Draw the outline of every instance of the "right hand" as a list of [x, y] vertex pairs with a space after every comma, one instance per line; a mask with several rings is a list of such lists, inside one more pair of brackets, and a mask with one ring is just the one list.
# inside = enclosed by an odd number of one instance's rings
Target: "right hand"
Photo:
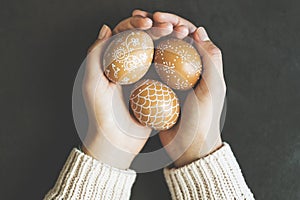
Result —
[[103, 72], [102, 57], [106, 46], [107, 40], [111, 37], [112, 33], [111, 29], [108, 26], [104, 25], [101, 30], [97, 39], [90, 48], [86, 60], [86, 68], [83, 83], [83, 95], [88, 114], [89, 123], [87, 135], [83, 142], [83, 151], [96, 159], [116, 168], [123, 169], [128, 169], [134, 158], [140, 151], [146, 142], [151, 132], [150, 128], [140, 125], [130, 114], [123, 99], [122, 88], [118, 85], [109, 81]]

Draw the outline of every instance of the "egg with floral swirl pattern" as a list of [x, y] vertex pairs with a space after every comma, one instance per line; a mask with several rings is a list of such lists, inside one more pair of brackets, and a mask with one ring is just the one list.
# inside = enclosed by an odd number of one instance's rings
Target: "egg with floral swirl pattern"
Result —
[[172, 88], [179, 90], [187, 90], [191, 88], [196, 84], [200, 77], [202, 70], [202, 63], [199, 55], [196, 49], [190, 44], [182, 40], [175, 38], [167, 38], [169, 39], [162, 40], [157, 46], [155, 50], [154, 60], [155, 68], [162, 81]]
[[110, 81], [123, 85], [130, 84], [134, 83], [141, 79], [146, 73], [151, 65], [153, 57], [154, 51], [154, 47], [153, 42], [151, 38], [146, 32], [139, 30], [128, 30], [120, 33], [114, 36], [103, 55], [103, 60], [104, 72]]

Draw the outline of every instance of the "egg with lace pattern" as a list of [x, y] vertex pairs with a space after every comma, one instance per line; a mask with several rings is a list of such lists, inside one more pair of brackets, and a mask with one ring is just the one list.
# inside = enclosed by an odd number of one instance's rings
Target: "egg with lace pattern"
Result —
[[135, 89], [131, 92], [130, 99], [130, 105], [132, 110], [135, 117], [142, 125], [147, 126], [159, 131], [169, 129], [175, 125], [178, 119], [180, 111], [179, 101], [176, 95], [173, 90], [166, 85], [158, 81], [154, 80], [143, 80], [135, 86]]
[[202, 69], [202, 65], [200, 57], [197, 50], [189, 43], [183, 40], [175, 38], [169, 38], [161, 41], [157, 46], [155, 50], [154, 57], [154, 62], [156, 71], [163, 82], [169, 86], [174, 89], [181, 90], [187, 90], [193, 87], [197, 82], [199, 80]]
[[123, 85], [130, 84], [134, 83], [141, 79], [146, 73], [151, 65], [153, 57], [154, 51], [154, 47], [153, 42], [151, 38], [146, 32], [139, 30], [128, 30], [120, 33], [112, 37], [112, 39], [103, 55], [103, 60], [104, 72], [110, 81]]

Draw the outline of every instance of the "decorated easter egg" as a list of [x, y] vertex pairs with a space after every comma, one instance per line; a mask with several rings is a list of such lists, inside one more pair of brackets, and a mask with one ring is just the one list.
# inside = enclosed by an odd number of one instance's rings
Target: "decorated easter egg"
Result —
[[169, 38], [160, 42], [157, 46], [155, 52], [154, 58], [155, 68], [162, 81], [172, 88], [179, 90], [186, 90], [192, 88], [197, 82], [199, 80], [202, 69], [202, 65], [200, 57], [196, 49], [190, 44], [182, 40], [175, 38]]
[[129, 84], [134, 83], [141, 79], [145, 75], [149, 68], [152, 62], [154, 51], [154, 47], [153, 42], [151, 38], [146, 32], [139, 30], [131, 30], [122, 32], [117, 35], [113, 36], [114, 38], [110, 43], [107, 48], [103, 56], [103, 60], [104, 72], [108, 79], [113, 82], [125, 85], [125, 84]]
[[179, 101], [176, 95], [171, 88], [160, 82], [155, 80], [144, 80], [139, 83], [131, 93], [130, 98], [130, 105], [134, 115], [136, 118], [142, 125], [150, 127], [156, 130], [166, 130], [172, 127], [177, 121], [180, 112]]

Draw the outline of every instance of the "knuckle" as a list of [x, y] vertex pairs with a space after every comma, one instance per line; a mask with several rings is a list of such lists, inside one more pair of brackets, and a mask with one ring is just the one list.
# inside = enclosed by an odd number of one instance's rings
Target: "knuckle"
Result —
[[134, 16], [139, 10], [138, 9], [134, 9], [132, 12], [132, 16]]
[[153, 14], [153, 16], [161, 15], [159, 14], [162, 12], [157, 11], [156, 10]]
[[131, 27], [131, 26], [133, 27], [131, 28], [136, 27], [140, 26], [140, 21], [138, 17], [136, 16], [134, 17], [132, 17], [129, 22], [127, 26], [129, 25]]
[[222, 56], [222, 52], [220, 48], [218, 48], [215, 44], [211, 43], [210, 43], [208, 47], [208, 53], [213, 56]]
[[161, 12], [157, 11], [153, 13], [153, 19], [157, 21], [158, 21], [161, 15]]
[[141, 27], [145, 26], [146, 22], [146, 20], [142, 18], [138, 18], [136, 21], [136, 26]]

